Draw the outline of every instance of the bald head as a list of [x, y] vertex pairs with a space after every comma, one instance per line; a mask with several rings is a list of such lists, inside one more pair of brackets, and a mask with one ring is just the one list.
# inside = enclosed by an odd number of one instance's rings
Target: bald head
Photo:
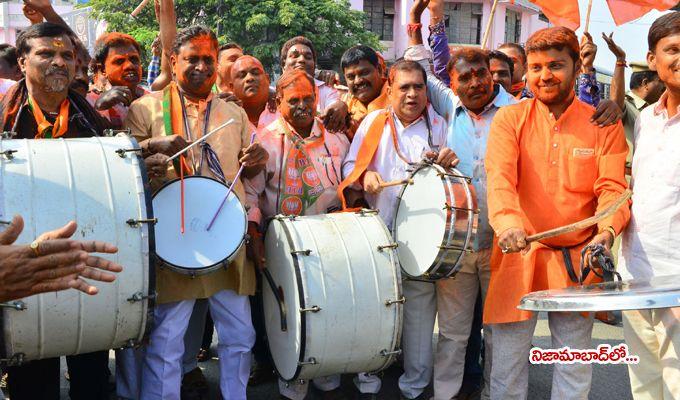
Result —
[[255, 57], [246, 55], [240, 57], [236, 60], [231, 68], [231, 86], [232, 92], [243, 102], [244, 107], [261, 106], [267, 102], [269, 90], [270, 79], [261, 62]]

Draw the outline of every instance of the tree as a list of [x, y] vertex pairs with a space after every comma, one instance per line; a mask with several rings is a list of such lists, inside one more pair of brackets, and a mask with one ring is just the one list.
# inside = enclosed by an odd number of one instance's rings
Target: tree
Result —
[[[176, 0], [178, 27], [185, 27], [199, 22], [214, 29], [218, 35], [221, 43], [235, 42], [241, 45], [248, 53], [258, 57], [270, 71], [279, 71], [279, 54], [281, 46], [287, 39], [299, 35], [307, 36], [315, 45], [320, 64], [337, 67], [342, 53], [348, 48], [357, 44], [364, 44], [380, 50], [378, 36], [364, 28], [365, 15], [362, 11], [351, 10], [349, 0]], [[87, 5], [93, 7], [93, 17], [106, 20], [111, 31], [127, 32], [137, 38], [144, 47], [148, 49], [158, 28], [152, 5], [147, 6], [134, 20], [128, 16], [137, 5], [139, 0], [91, 0]]]

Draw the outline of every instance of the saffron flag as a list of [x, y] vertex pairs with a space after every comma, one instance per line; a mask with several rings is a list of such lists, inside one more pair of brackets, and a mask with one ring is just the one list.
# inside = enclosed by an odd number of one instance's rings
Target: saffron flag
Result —
[[575, 31], [580, 25], [580, 16], [578, 0], [529, 0], [538, 6], [547, 17], [552, 24], [569, 28]]
[[653, 9], [664, 11], [673, 7], [679, 2], [676, 0], [607, 0], [607, 4], [609, 8], [616, 25], [621, 25], [641, 17]]

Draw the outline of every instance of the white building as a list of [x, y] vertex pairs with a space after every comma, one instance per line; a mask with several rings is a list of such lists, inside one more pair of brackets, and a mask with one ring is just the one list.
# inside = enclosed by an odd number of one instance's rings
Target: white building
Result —
[[[412, 0], [351, 0], [352, 8], [366, 12], [368, 29], [380, 35], [381, 42], [386, 49], [383, 53], [386, 59], [391, 60], [401, 57], [407, 45], [407, 34], [408, 14], [413, 2]], [[549, 26], [547, 18], [541, 14], [538, 7], [526, 0], [499, 0], [490, 30], [487, 48], [495, 48], [502, 43], [509, 42], [524, 43], [533, 31]], [[446, 0], [445, 5], [445, 15], [448, 20], [447, 35], [451, 45], [480, 45], [491, 11], [493, 0]], [[425, 11], [423, 17], [424, 35], [428, 35], [429, 12]]]

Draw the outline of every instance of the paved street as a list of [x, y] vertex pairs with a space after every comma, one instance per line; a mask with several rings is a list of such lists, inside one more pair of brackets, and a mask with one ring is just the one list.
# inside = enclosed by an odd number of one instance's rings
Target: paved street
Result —
[[[629, 390], [627, 369], [626, 365], [594, 365], [593, 383], [590, 396], [590, 400], [626, 400], [632, 398]], [[529, 399], [549, 399], [551, 384], [552, 366], [543, 366], [531, 365], [530, 370], [530, 392]], [[623, 341], [623, 332], [621, 327], [613, 327], [596, 321], [593, 333], [593, 348], [600, 344], [607, 343], [613, 346]], [[383, 384], [379, 399], [394, 400], [399, 398], [397, 386], [397, 379], [401, 372], [398, 366], [394, 366], [385, 373]], [[209, 400], [219, 400], [218, 388], [218, 363], [215, 358], [207, 362], [200, 364], [211, 385]], [[278, 398], [278, 390], [275, 382], [248, 389], [248, 400], [270, 400]], [[532, 343], [536, 346], [544, 348], [550, 348], [550, 339], [547, 319], [541, 315]], [[342, 387], [349, 399], [353, 399], [355, 395], [354, 387], [351, 380], [351, 375], [343, 376], [343, 383]], [[68, 399], [67, 392], [67, 381], [62, 378], [62, 399]], [[307, 399], [318, 399], [317, 393], [312, 392]], [[112, 359], [111, 367], [113, 372], [115, 366]], [[66, 363], [62, 362], [62, 370]]]

